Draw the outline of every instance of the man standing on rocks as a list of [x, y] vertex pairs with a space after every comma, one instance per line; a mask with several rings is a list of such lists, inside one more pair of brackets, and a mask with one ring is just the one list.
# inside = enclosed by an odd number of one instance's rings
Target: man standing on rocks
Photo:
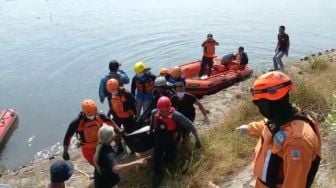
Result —
[[282, 58], [284, 55], [288, 56], [288, 53], [290, 44], [289, 37], [287, 33], [285, 33], [285, 26], [280, 26], [279, 29], [278, 38], [278, 42], [275, 50], [275, 54], [273, 58], [274, 68], [275, 70], [279, 70], [278, 64], [280, 67], [280, 69], [284, 69], [284, 64], [283, 66]]

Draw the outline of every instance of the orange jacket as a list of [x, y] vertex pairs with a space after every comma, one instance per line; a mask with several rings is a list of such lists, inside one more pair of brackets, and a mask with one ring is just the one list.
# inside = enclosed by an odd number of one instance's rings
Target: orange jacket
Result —
[[204, 41], [202, 45], [203, 49], [203, 56], [211, 58], [213, 58], [215, 54], [215, 46], [218, 45], [219, 45], [217, 41], [213, 40], [211, 41], [205, 40], [207, 41]]
[[[273, 187], [292, 188], [303, 188], [312, 183], [316, 174], [320, 160], [321, 144], [318, 124], [308, 123], [297, 118], [294, 119], [294, 120], [282, 126], [277, 132], [272, 134], [268, 125], [263, 121], [250, 123], [248, 127], [248, 134], [253, 137], [259, 137], [258, 143], [255, 149], [254, 158], [252, 163], [252, 167], [257, 180], [256, 187], [259, 188]], [[312, 123], [314, 121], [310, 119]]]
[[[132, 106], [136, 106], [129, 103], [135, 103], [135, 100], [131, 94], [120, 91], [120, 92], [122, 92], [117, 95], [112, 95], [110, 105], [110, 110], [119, 118], [128, 118], [134, 116], [136, 110], [132, 109]], [[129, 96], [127, 97], [132, 99], [132, 101], [129, 101], [128, 102], [126, 94], [127, 95]]]

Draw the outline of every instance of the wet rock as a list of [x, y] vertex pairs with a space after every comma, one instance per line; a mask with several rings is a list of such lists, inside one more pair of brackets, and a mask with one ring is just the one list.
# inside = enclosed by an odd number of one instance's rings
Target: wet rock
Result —
[[322, 52], [319, 52], [318, 55], [321, 56], [322, 54]]
[[305, 59], [301, 58], [300, 61], [303, 61]]
[[327, 53], [329, 53], [329, 50], [324, 51]]
[[331, 52], [334, 52], [335, 50], [336, 49], [331, 49]]
[[315, 54], [311, 54], [312, 57], [315, 57]]
[[309, 58], [310, 57], [306, 56], [304, 58], [305, 61], [309, 60]]

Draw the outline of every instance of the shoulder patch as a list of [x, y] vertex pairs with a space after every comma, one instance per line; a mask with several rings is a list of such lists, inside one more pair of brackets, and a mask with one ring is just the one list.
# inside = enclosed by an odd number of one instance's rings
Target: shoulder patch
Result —
[[291, 152], [291, 158], [294, 160], [300, 160], [301, 156], [301, 154], [300, 150], [296, 149], [292, 149]]
[[278, 131], [275, 135], [273, 139], [275, 144], [278, 145], [283, 145], [283, 143], [287, 140], [287, 136], [285, 132], [283, 131]]

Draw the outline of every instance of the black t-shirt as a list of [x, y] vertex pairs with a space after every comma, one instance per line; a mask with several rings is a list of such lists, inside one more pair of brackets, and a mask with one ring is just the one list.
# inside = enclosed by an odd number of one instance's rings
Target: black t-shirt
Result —
[[172, 106], [179, 112], [189, 119], [189, 120], [193, 121], [195, 117], [195, 109], [193, 105], [197, 100], [197, 98], [193, 95], [189, 93], [185, 93], [184, 97], [181, 99], [175, 95], [171, 97]]
[[285, 51], [283, 52], [287, 51], [289, 41], [289, 37], [288, 34], [284, 33], [285, 34], [278, 34], [279, 50], [280, 51]]
[[103, 144], [99, 144], [96, 148], [102, 147], [99, 151], [98, 165], [100, 169], [101, 173], [100, 174], [96, 168], [95, 167], [94, 174], [94, 179], [95, 187], [100, 188], [111, 188], [117, 184], [120, 180], [120, 179], [119, 175], [113, 172], [112, 169], [116, 164], [115, 163], [115, 153], [113, 149], [110, 145]]

